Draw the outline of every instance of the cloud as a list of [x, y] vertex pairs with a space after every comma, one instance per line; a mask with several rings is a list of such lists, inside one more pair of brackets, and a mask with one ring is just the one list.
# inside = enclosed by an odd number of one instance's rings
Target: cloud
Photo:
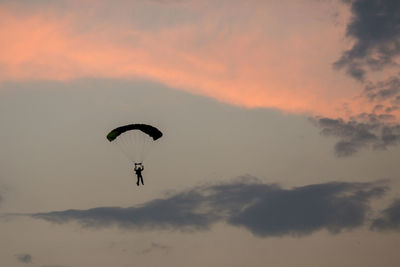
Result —
[[166, 251], [170, 250], [170, 247], [166, 245], [161, 244], [153, 242], [149, 245], [151, 246], [141, 251], [141, 254], [147, 254], [151, 252], [158, 251]]
[[332, 136], [339, 137], [341, 140], [336, 143], [335, 148], [335, 152], [337, 156], [341, 157], [354, 155], [362, 148], [370, 147], [375, 150], [380, 149], [386, 149], [390, 146], [396, 145], [400, 143], [400, 124], [387, 124], [382, 121], [385, 117], [378, 117], [374, 114], [362, 114], [369, 118], [369, 121], [363, 122], [352, 119], [349, 121], [345, 121], [341, 118], [337, 119], [327, 118], [316, 118], [312, 119], [316, 125], [322, 129], [321, 134], [328, 136]]
[[12, 1], [0, 2], [0, 33], [3, 37], [0, 56], [0, 81], [52, 80], [65, 81], [82, 78], [143, 79], [153, 80], [177, 89], [214, 98], [227, 103], [247, 107], [277, 108], [285, 111], [318, 114], [336, 113], [336, 107], [343, 99], [357, 91], [352, 80], [347, 77], [339, 77], [331, 67], [331, 63], [343, 49], [340, 47], [344, 26], [333, 23], [333, 14], [337, 13], [334, 18], [342, 21], [343, 5], [330, 1], [281, 1], [277, 3], [269, 1], [223, 1], [219, 3], [212, 1], [178, 1], [167, 4], [163, 1], [113, 1], [77, 1], [42, 1], [38, 2]]
[[322, 129], [321, 134], [328, 136], [334, 136], [340, 138], [335, 147], [335, 152], [337, 156], [350, 156], [355, 154], [363, 148], [369, 147], [373, 149], [387, 149], [388, 147], [400, 144], [400, 125], [398, 122], [400, 106], [400, 78], [395, 76], [386, 80], [367, 84], [358, 99], [359, 102], [367, 102], [363, 106], [371, 106], [369, 112], [364, 112], [357, 115], [350, 116], [350, 118], [346, 120], [342, 118], [316, 117], [311, 119], [316, 125]]
[[382, 195], [385, 190], [383, 187], [369, 184], [332, 183], [310, 185], [287, 190], [280, 189], [269, 193], [260, 195], [260, 200], [247, 207], [238, 213], [233, 213], [228, 222], [233, 225], [242, 226], [246, 228], [256, 235], [261, 236], [281, 236], [289, 234], [296, 235], [301, 235], [310, 234], [315, 231], [325, 229], [333, 233], [337, 233], [344, 229], [351, 229], [362, 225], [366, 218], [366, 213], [368, 209], [368, 202], [370, 198]]
[[[285, 0], [274, 3], [270, 1], [223, 1], [217, 4], [213, 1], [118, 1], [114, 3], [97, 0], [95, 5], [90, 1], [22, 1], [0, 1], [0, 35], [4, 36], [0, 56], [0, 81], [54, 80], [63, 82], [81, 78], [142, 79], [153, 80], [177, 89], [213, 98], [230, 104], [252, 108], [274, 108], [288, 112], [307, 114], [311, 116], [319, 115], [330, 118], [349, 119], [341, 107], [344, 101], [351, 100], [349, 104], [355, 111], [351, 115], [365, 112], [372, 107], [370, 102], [353, 103], [353, 97], [362, 91], [362, 85], [345, 75], [338, 75], [331, 65], [347, 47], [342, 39], [348, 22], [346, 34], [355, 40], [354, 46], [345, 52], [336, 63], [337, 67], [344, 68], [355, 77], [363, 79], [367, 65], [379, 70], [393, 61], [399, 47], [396, 23], [397, 1], [346, 1], [346, 5], [339, 1], [295, 1]], [[396, 107], [386, 106], [387, 110], [395, 111]]]
[[84, 227], [106, 227], [115, 224], [123, 228], [146, 229], [165, 229], [196, 230], [207, 229], [210, 225], [218, 219], [216, 215], [211, 213], [201, 211], [200, 209], [204, 202], [204, 197], [197, 191], [191, 191], [178, 194], [165, 199], [156, 199], [141, 206], [125, 208], [117, 207], [102, 207], [85, 210], [74, 210], [58, 211], [46, 213], [40, 213], [32, 215], [34, 218], [38, 218], [57, 223], [63, 223], [71, 221], [77, 221]]
[[345, 229], [350, 229], [361, 226], [365, 221], [370, 199], [383, 195], [386, 190], [386, 186], [376, 183], [352, 183], [334, 182], [322, 184], [316, 184], [286, 189], [273, 184], [264, 184], [245, 176], [243, 179], [229, 183], [198, 187], [160, 199], [153, 200], [142, 205], [127, 208], [115, 207], [103, 207], [84, 210], [70, 210], [31, 214], [33, 218], [40, 219], [59, 224], [75, 221], [85, 227], [95, 228], [115, 225], [122, 228], [136, 230], [165, 230], [196, 231], [210, 229], [215, 222], [224, 222], [232, 226], [243, 227], [259, 237], [293, 235], [300, 236], [324, 229], [336, 234]]
[[1, 182], [0, 187], [0, 208], [5, 199], [4, 196], [7, 190], [7, 186], [4, 186]]
[[381, 212], [381, 216], [375, 220], [374, 221], [371, 227], [372, 230], [385, 231], [391, 230], [400, 231], [400, 199], [396, 199], [390, 206]]
[[21, 253], [23, 254], [19, 254], [15, 255], [18, 261], [20, 261], [20, 262], [28, 264], [28, 263], [32, 263], [32, 257], [31, 255], [26, 253]]
[[392, 77], [385, 81], [381, 81], [375, 84], [369, 84], [365, 89], [365, 96], [371, 101], [383, 101], [388, 99], [391, 100], [392, 104], [397, 106], [396, 107], [398, 108], [400, 103], [400, 81], [399, 77]]
[[358, 80], [362, 80], [365, 78], [366, 68], [374, 70], [381, 70], [386, 66], [395, 64], [395, 59], [400, 53], [400, 20], [398, 19], [400, 15], [400, 2], [396, 0], [350, 0], [345, 2], [351, 5], [352, 18], [347, 27], [347, 31], [346, 35], [354, 39], [354, 44], [349, 50], [345, 51], [339, 60], [333, 64], [338, 69], [345, 68], [347, 73]]

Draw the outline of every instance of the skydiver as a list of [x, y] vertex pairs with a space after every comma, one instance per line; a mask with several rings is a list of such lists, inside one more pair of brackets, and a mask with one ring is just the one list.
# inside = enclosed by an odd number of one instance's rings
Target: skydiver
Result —
[[134, 170], [137, 176], [137, 186], [139, 186], [139, 181], [141, 181], [142, 185], [144, 185], [143, 181], [142, 172], [144, 169], [144, 165], [141, 163], [135, 163], [135, 165]]

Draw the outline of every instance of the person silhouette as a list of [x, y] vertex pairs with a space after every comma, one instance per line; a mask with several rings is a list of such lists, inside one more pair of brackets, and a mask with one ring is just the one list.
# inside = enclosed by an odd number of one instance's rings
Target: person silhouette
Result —
[[139, 182], [141, 181], [142, 185], [144, 185], [143, 181], [142, 172], [144, 169], [144, 165], [141, 163], [135, 163], [135, 165], [134, 170], [137, 176], [137, 186], [139, 186]]

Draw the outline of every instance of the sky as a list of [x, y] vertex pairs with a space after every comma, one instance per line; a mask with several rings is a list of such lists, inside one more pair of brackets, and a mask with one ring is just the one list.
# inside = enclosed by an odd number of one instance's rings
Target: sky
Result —
[[[117, 1], [65, 0], [0, 0], [0, 166], [0, 266], [70, 267], [89, 266], [332, 266], [398, 266], [400, 239], [400, 70], [400, 2], [396, 0], [297, 0], [264, 1], [152, 0]], [[133, 162], [105, 137], [113, 128], [132, 123], [152, 124], [163, 132], [163, 137], [151, 143], [144, 163], [144, 185], [137, 186]]]

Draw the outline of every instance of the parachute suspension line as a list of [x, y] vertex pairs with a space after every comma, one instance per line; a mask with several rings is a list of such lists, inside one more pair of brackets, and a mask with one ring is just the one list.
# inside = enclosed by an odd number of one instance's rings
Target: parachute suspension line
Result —
[[138, 158], [139, 153], [138, 153], [137, 149], [135, 149], [138, 144], [135, 140], [137, 139], [137, 134], [135, 133], [128, 133], [126, 134], [120, 135], [117, 139], [117, 144], [124, 154], [132, 161], [136, 161]]
[[156, 128], [150, 125], [142, 124], [131, 124], [129, 125], [121, 126], [111, 131], [107, 136], [108, 141], [116, 144], [119, 148], [131, 161], [136, 162], [143, 162], [147, 156], [149, 147], [150, 149], [152, 143], [156, 140], [162, 137], [163, 133]]
[[130, 146], [132, 149], [134, 161], [136, 162], [140, 161], [140, 155], [139, 150], [141, 146], [140, 140], [139, 139], [141, 132], [133, 131], [135, 132], [128, 132], [131, 138], [129, 139], [130, 141]]
[[134, 132], [127, 132], [126, 134], [128, 138], [129, 136], [129, 147], [133, 149], [132, 152], [133, 156], [132, 157], [134, 162], [138, 161], [137, 160], [137, 151], [135, 151], [135, 144], [137, 144], [136, 139], [137, 139], [136, 136], [137, 136], [136, 131]]
[[139, 135], [141, 136], [138, 136], [140, 140], [139, 141], [140, 145], [139, 149], [139, 153], [141, 157], [140, 158], [140, 162], [143, 162], [144, 160], [144, 154], [146, 143], [146, 139], [148, 139], [147, 136], [143, 135]]
[[125, 141], [122, 136], [119, 136], [115, 141], [115, 146], [117, 146], [119, 150], [120, 150], [124, 153], [122, 154], [126, 154], [124, 149], [123, 148], [123, 147], [125, 143]]
[[143, 139], [142, 143], [143, 141], [143, 144], [141, 148], [141, 153], [142, 157], [141, 160], [144, 161], [146, 156], [145, 151], [147, 150], [145, 149], [147, 146], [147, 139], [145, 138], [141, 138]]
[[139, 162], [142, 161], [141, 149], [143, 146], [142, 135], [139, 134], [135, 137], [137, 137], [137, 141], [139, 145], [137, 152], [138, 156], [138, 160]]
[[151, 139], [151, 138], [139, 131], [134, 131], [123, 134], [124, 145], [126, 150], [128, 150], [128, 155], [130, 155], [132, 161], [137, 162], [142, 162], [144, 158], [143, 156], [146, 148], [146, 144], [149, 139]]
[[138, 145], [136, 153], [137, 157], [136, 156], [137, 161], [142, 162], [142, 155], [141, 153], [143, 145], [143, 138], [144, 134], [137, 132], [139, 133], [135, 134], [135, 143], [139, 144]]
[[145, 159], [145, 155], [146, 157], [145, 153], [145, 149], [147, 146], [147, 140], [149, 139], [143, 137], [145, 136], [142, 136], [142, 137], [142, 144], [143, 144], [141, 148], [141, 153], [140, 153], [142, 156], [141, 161], [144, 161]]
[[127, 148], [129, 149], [131, 156], [132, 154], [131, 158], [135, 161], [137, 160], [137, 151], [135, 151], [135, 141], [136, 133], [134, 132], [126, 132], [128, 133], [123, 136], [126, 136], [128, 145]]
[[121, 151], [129, 158], [130, 158], [130, 155], [129, 152], [125, 149], [130, 146], [129, 145], [128, 140], [127, 140], [125, 135], [121, 135], [117, 137], [116, 144]]

